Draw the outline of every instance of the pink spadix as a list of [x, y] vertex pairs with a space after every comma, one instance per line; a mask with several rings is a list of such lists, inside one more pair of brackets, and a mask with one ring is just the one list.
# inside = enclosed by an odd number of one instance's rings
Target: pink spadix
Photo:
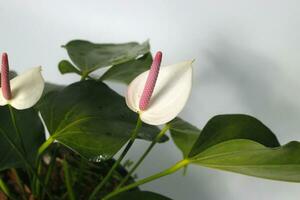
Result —
[[140, 100], [139, 105], [140, 110], [146, 110], [149, 104], [150, 100], [151, 97], [154, 90], [157, 79], [159, 72], [160, 67], [162, 58], [162, 52], [158, 51], [156, 54], [150, 69], [145, 85], [142, 95]]
[[7, 53], [3, 53], [2, 56], [1, 76], [1, 85], [3, 97], [7, 100], [10, 100], [12, 97], [11, 88], [10, 88], [9, 71], [9, 66]]

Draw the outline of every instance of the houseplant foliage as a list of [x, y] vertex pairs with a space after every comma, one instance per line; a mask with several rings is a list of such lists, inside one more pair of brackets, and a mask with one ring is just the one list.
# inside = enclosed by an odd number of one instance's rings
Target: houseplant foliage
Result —
[[[32, 69], [13, 78], [9, 74], [7, 54], [3, 54], [1, 74], [0, 115], [0, 199], [75, 199], [123, 200], [127, 199], [164, 200], [171, 199], [161, 194], [140, 190], [139, 186], [171, 174], [190, 165], [202, 166], [263, 178], [281, 181], [300, 182], [300, 143], [296, 141], [281, 145], [272, 131], [257, 119], [251, 116], [240, 114], [219, 115], [209, 119], [206, 125], [200, 129], [177, 116], [186, 103], [190, 93], [192, 82], [192, 60], [161, 67], [162, 53], [158, 51], [153, 58], [148, 41], [140, 44], [134, 42], [119, 44], [97, 44], [81, 40], [74, 40], [63, 46], [71, 59], [59, 62], [58, 68], [61, 74], [73, 73], [78, 75], [78, 81], [69, 85], [60, 85], [44, 82], [40, 67]], [[138, 179], [133, 177], [135, 171], [154, 147], [156, 143], [165, 143], [173, 141], [183, 155], [174, 165], [152, 176]], [[140, 152], [141, 156], [139, 160], [126, 162], [126, 155], [136, 139], [147, 140], [149, 144], [144, 152]], [[128, 89], [124, 97], [115, 92], [108, 84], [113, 81], [128, 85]], [[105, 72], [99, 76], [92, 72], [105, 67]], [[49, 137], [45, 138], [45, 132], [49, 133]]]

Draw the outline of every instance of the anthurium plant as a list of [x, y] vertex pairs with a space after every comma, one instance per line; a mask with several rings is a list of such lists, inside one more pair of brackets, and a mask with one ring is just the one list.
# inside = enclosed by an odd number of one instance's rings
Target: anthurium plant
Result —
[[[139, 186], [169, 175], [190, 165], [195, 165], [238, 173], [256, 177], [281, 181], [300, 182], [300, 143], [296, 141], [281, 145], [272, 131], [256, 118], [241, 114], [218, 115], [210, 119], [204, 127], [198, 128], [178, 116], [184, 107], [191, 93], [193, 68], [198, 67], [196, 62], [189, 60], [161, 67], [163, 56], [162, 52], [158, 52], [152, 57], [148, 41], [141, 44], [134, 42], [119, 44], [97, 44], [82, 40], [74, 40], [63, 46], [71, 59], [59, 61], [58, 68], [61, 74], [73, 73], [78, 75], [78, 81], [69, 85], [59, 85], [43, 81], [47, 78], [40, 67], [33, 68], [24, 73], [17, 74], [9, 70], [8, 56], [4, 52], [2, 56], [0, 104], [0, 200], [12, 199], [33, 200], [37, 199], [58, 200], [64, 199], [79, 200], [169, 200], [164, 195], [141, 190]], [[173, 142], [183, 154], [174, 165], [149, 177], [137, 178], [134, 175], [137, 169], [157, 143], [166, 143]], [[150, 141], [145, 150], [140, 152], [140, 160], [129, 161], [126, 155], [137, 139]], [[128, 85], [124, 98], [108, 85], [112, 82], [117, 82]], [[99, 68], [106, 68], [104, 74], [95, 73]]]

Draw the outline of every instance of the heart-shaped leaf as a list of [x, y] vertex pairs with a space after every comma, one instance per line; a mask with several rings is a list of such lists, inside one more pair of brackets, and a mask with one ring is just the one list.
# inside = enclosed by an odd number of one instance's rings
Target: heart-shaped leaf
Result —
[[182, 153], [184, 158], [188, 157], [188, 155], [197, 139], [198, 138], [201, 131], [196, 127], [185, 121], [180, 118], [175, 118], [175, 119], [168, 123], [169, 128], [171, 135], [172, 138], [177, 147], [181, 150]]
[[110, 68], [101, 76], [100, 80], [108, 80], [115, 81], [123, 83], [128, 84], [137, 76], [145, 71], [149, 69], [152, 63], [152, 55], [149, 53], [135, 60], [131, 60], [125, 63], [120, 64], [113, 66]]
[[111, 66], [127, 62], [136, 58], [149, 52], [150, 47], [148, 41], [141, 44], [134, 42], [118, 44], [97, 44], [82, 40], [74, 40], [64, 45], [72, 61], [82, 72], [81, 74], [85, 74], [87, 75], [92, 72], [99, 68], [104, 67]]
[[45, 85], [42, 96], [39, 101], [38, 101], [34, 107], [34, 108], [38, 110], [38, 108], [41, 103], [42, 102], [43, 102], [45, 97], [48, 98], [46, 97], [48, 93], [55, 92], [59, 91], [66, 87], [67, 86], [52, 83], [48, 82], [45, 82]]
[[45, 139], [44, 128], [42, 123], [39, 117], [37, 112], [32, 109], [21, 110], [17, 110], [11, 107], [5, 106], [0, 106], [0, 145], [1, 149], [0, 154], [0, 171], [10, 168], [22, 167], [26, 166], [22, 157], [29, 162], [34, 163], [37, 153], [39, 146], [43, 143]]
[[237, 114], [230, 115], [219, 115], [212, 118], [208, 122], [202, 130], [200, 135], [189, 154], [189, 157], [193, 157], [198, 154], [207, 149], [222, 142], [234, 139], [248, 139], [262, 144], [268, 147], [276, 147], [280, 146], [280, 145], [276, 137], [269, 128], [268, 128], [261, 122], [253, 117], [247, 115]]
[[251, 140], [241, 139], [237, 140], [229, 140], [218, 144], [209, 148], [190, 159], [191, 163], [197, 164], [203, 166], [239, 173], [252, 176], [276, 180], [296, 182], [300, 182], [300, 142], [291, 142], [281, 147], [269, 148], [261, 144]]
[[45, 87], [43, 92], [43, 96], [50, 92], [55, 91], [59, 91], [66, 87], [65, 85], [61, 85], [53, 83], [47, 82], [45, 82]]
[[111, 198], [109, 199], [114, 200], [171, 200], [170, 198], [163, 196], [162, 195], [151, 192], [145, 191], [130, 191], [132, 192], [127, 192], [121, 193], [118, 195]]
[[[87, 158], [94, 159], [100, 158], [105, 159], [112, 157], [129, 139], [132, 131], [135, 127], [137, 119], [137, 114], [129, 110], [126, 105], [124, 98], [109, 88], [103, 83], [89, 80], [75, 83], [57, 92], [51, 92], [45, 97], [43, 102], [39, 105], [39, 109], [51, 136], [59, 142], [69, 147]], [[144, 124], [140, 130], [139, 137], [143, 139], [152, 140], [155, 138], [159, 131], [157, 127]], [[163, 142], [168, 138], [164, 137]]]
[[276, 137], [271, 131], [271, 130], [258, 120], [250, 116], [244, 115], [221, 115], [213, 118], [205, 125], [197, 141], [194, 145], [187, 159], [192, 163], [208, 167], [259, 177], [270, 179], [296, 182], [300, 182], [300, 160], [299, 156], [300, 150], [300, 144], [297, 142], [292, 142], [281, 147]]

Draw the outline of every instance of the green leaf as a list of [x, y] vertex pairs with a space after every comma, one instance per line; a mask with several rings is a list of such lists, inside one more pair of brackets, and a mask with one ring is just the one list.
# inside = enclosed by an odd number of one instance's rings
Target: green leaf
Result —
[[168, 123], [169, 128], [171, 135], [172, 138], [177, 147], [181, 150], [182, 153], [184, 158], [188, 157], [188, 155], [197, 139], [201, 131], [196, 127], [185, 121], [180, 118], [175, 118], [175, 119]]
[[97, 44], [82, 40], [74, 40], [64, 45], [73, 63], [81, 70], [83, 74], [88, 74], [100, 68], [119, 64], [127, 62], [136, 58], [149, 52], [150, 47], [148, 41], [141, 44], [134, 42], [118, 44]]
[[50, 92], [57, 91], [59, 91], [66, 87], [65, 85], [61, 85], [48, 82], [45, 82], [45, 87], [43, 93], [43, 95], [45, 95]]
[[62, 60], [58, 65], [59, 70], [61, 74], [71, 73], [75, 73], [81, 75], [81, 72], [74, 66], [68, 61], [66, 60]]
[[253, 117], [247, 115], [237, 114], [231, 115], [219, 115], [214, 117], [210, 120], [208, 122], [202, 130], [200, 135], [189, 154], [189, 157], [194, 157], [194, 156], [211, 147], [225, 141], [235, 139], [248, 139], [262, 144], [268, 147], [276, 147], [280, 146], [280, 145], [276, 137], [271, 130], [258, 120]]
[[137, 76], [145, 71], [149, 69], [152, 63], [152, 55], [149, 53], [135, 60], [131, 60], [125, 63], [120, 64], [113, 66], [106, 71], [99, 80], [108, 80], [115, 81], [123, 83], [128, 84]]
[[192, 163], [211, 168], [219, 169], [243, 174], [258, 177], [269, 179], [294, 182], [300, 182], [300, 142], [291, 142], [281, 147], [271, 148], [266, 147], [263, 145], [254, 141], [243, 139], [238, 139], [236, 140], [229, 140], [218, 144], [207, 149], [201, 153], [189, 159]]
[[63, 89], [63, 88], [67, 86], [52, 83], [48, 82], [45, 82], [45, 85], [42, 96], [36, 104], [35, 106], [34, 104], [34, 109], [38, 110], [38, 108], [42, 101], [43, 103], [45, 97], [46, 98], [47, 98], [47, 94], [53, 92], [59, 91]]
[[[11, 111], [8, 106], [0, 106], [0, 145], [1, 149], [0, 154], [0, 171], [10, 168], [21, 167], [25, 167], [25, 164], [20, 156], [20, 153], [27, 156], [24, 156], [29, 162], [34, 163], [37, 153], [39, 146], [43, 143], [45, 139], [44, 128], [42, 123], [39, 117], [37, 112], [32, 109], [18, 110], [11, 108]], [[23, 142], [23, 144], [21, 143], [20, 138]]]
[[113, 200], [171, 200], [170, 198], [163, 196], [162, 195], [151, 192], [145, 191], [133, 191], [131, 192], [127, 192], [121, 193], [118, 195], [109, 199]]
[[[57, 92], [51, 92], [38, 107], [45, 122], [49, 132], [53, 138], [87, 158], [94, 159], [106, 159], [111, 157], [120, 150], [120, 149], [128, 140], [132, 131], [135, 127], [137, 119], [137, 114], [129, 110], [125, 103], [125, 99], [101, 82], [97, 82], [92, 80], [88, 80], [75, 83]], [[157, 127], [144, 124], [140, 130], [139, 137], [148, 140], [153, 140], [160, 130]], [[168, 138], [164, 137], [163, 142]]]
[[187, 159], [192, 163], [208, 167], [259, 177], [270, 179], [296, 182], [300, 182], [300, 159], [299, 155], [300, 151], [300, 144], [297, 142], [292, 142], [284, 146], [280, 146], [276, 136], [262, 123], [253, 117], [245, 115], [222, 115], [212, 118], [203, 129], [197, 141], [194, 145]]

